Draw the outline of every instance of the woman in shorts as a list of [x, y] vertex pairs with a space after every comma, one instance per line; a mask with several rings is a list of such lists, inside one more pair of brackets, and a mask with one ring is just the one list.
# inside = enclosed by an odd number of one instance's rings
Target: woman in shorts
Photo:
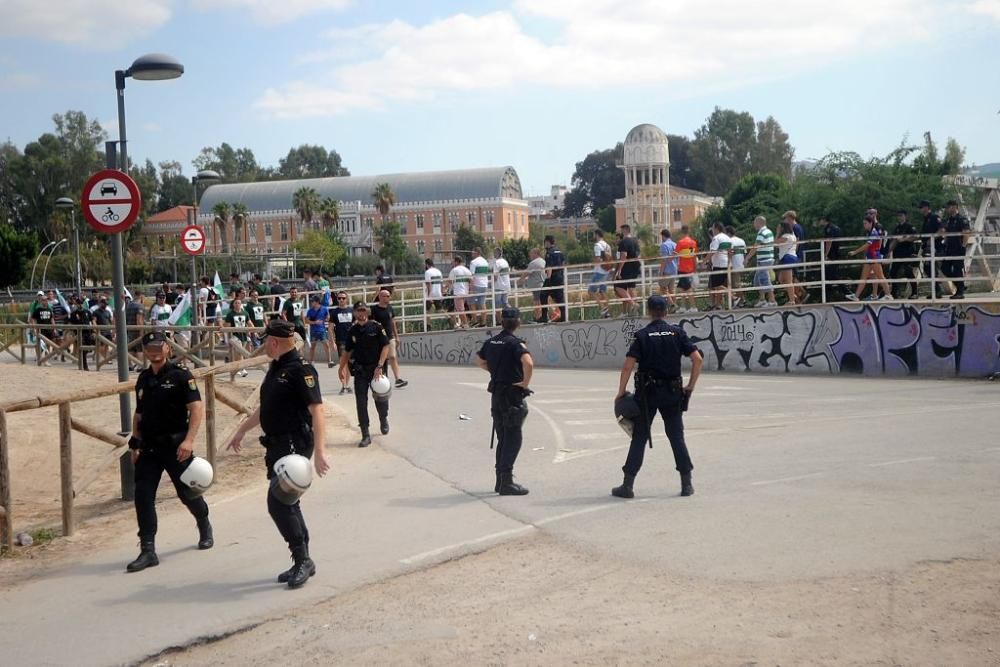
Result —
[[776, 242], [778, 262], [775, 268], [779, 284], [784, 286], [787, 299], [787, 305], [793, 305], [797, 304], [794, 282], [794, 267], [798, 264], [797, 249], [797, 241], [792, 224], [784, 220], [779, 226], [780, 235]]

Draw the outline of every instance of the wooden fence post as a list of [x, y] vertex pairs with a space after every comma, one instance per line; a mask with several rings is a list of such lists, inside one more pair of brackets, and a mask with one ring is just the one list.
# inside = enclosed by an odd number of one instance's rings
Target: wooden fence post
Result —
[[10, 484], [8, 434], [6, 412], [0, 408], [0, 507], [2, 511], [0, 515], [0, 545], [8, 550], [12, 549], [14, 537], [13, 532], [13, 515]]
[[63, 402], [58, 405], [59, 413], [60, 472], [61, 480], [62, 512], [62, 528], [64, 536], [71, 536], [74, 531], [74, 503], [73, 480], [71, 406], [71, 402]]
[[216, 412], [215, 407], [215, 374], [208, 374], [205, 378], [205, 411], [206, 457], [210, 464], [215, 467], [216, 454], [215, 423]]

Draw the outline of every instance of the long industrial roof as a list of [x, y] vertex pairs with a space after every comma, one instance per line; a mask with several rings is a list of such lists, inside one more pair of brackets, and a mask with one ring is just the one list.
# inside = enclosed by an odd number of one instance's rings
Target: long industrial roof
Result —
[[220, 202], [245, 204], [250, 212], [292, 210], [293, 193], [303, 187], [311, 187], [317, 191], [321, 199], [329, 197], [341, 202], [361, 201], [364, 206], [372, 204], [372, 193], [378, 183], [389, 183], [396, 197], [397, 205], [421, 202], [450, 201], [468, 199], [523, 199], [519, 178], [512, 166], [503, 167], [427, 172], [270, 181], [249, 183], [216, 184], [206, 189], [200, 202], [200, 209], [204, 214]]

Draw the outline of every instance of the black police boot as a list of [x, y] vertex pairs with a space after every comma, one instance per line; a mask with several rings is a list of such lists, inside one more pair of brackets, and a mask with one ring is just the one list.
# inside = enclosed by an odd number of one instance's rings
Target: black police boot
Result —
[[207, 516], [197, 520], [197, 524], [199, 532], [198, 550], [206, 550], [212, 548], [214, 545], [214, 539], [212, 527], [208, 517]]
[[153, 539], [142, 539], [140, 542], [140, 554], [136, 559], [127, 565], [127, 573], [139, 572], [149, 567], [153, 567], [158, 565], [159, 561], [155, 551], [155, 544]]
[[315, 574], [316, 568], [314, 563], [309, 556], [307, 550], [304, 546], [293, 550], [292, 556], [294, 560], [293, 566], [287, 573], [288, 577], [287, 582], [288, 587], [294, 589], [303, 586], [311, 576]]
[[496, 478], [495, 483], [494, 492], [499, 493], [501, 488], [501, 479], [502, 475], [498, 470], [496, 473]]
[[681, 496], [690, 496], [694, 494], [694, 490], [691, 479], [691, 473], [690, 472], [686, 473], [681, 473]]
[[388, 419], [380, 420], [380, 431], [382, 435], [387, 435], [390, 430]]
[[361, 434], [362, 434], [362, 438], [358, 446], [358, 447], [362, 448], [367, 447], [371, 444], [372, 441], [368, 429], [362, 429]]
[[628, 499], [634, 498], [633, 483], [634, 485], [635, 476], [626, 474], [622, 485], [612, 489], [611, 494], [616, 497]]
[[529, 490], [513, 481], [513, 473], [504, 473], [500, 475], [500, 481], [498, 493], [502, 496], [513, 495], [518, 496], [527, 495]]

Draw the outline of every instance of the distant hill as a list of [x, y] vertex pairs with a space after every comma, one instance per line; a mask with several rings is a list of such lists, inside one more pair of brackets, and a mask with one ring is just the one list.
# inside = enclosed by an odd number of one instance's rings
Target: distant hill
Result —
[[963, 173], [971, 175], [986, 177], [1000, 177], [1000, 162], [995, 163], [990, 163], [973, 167], [966, 168]]

